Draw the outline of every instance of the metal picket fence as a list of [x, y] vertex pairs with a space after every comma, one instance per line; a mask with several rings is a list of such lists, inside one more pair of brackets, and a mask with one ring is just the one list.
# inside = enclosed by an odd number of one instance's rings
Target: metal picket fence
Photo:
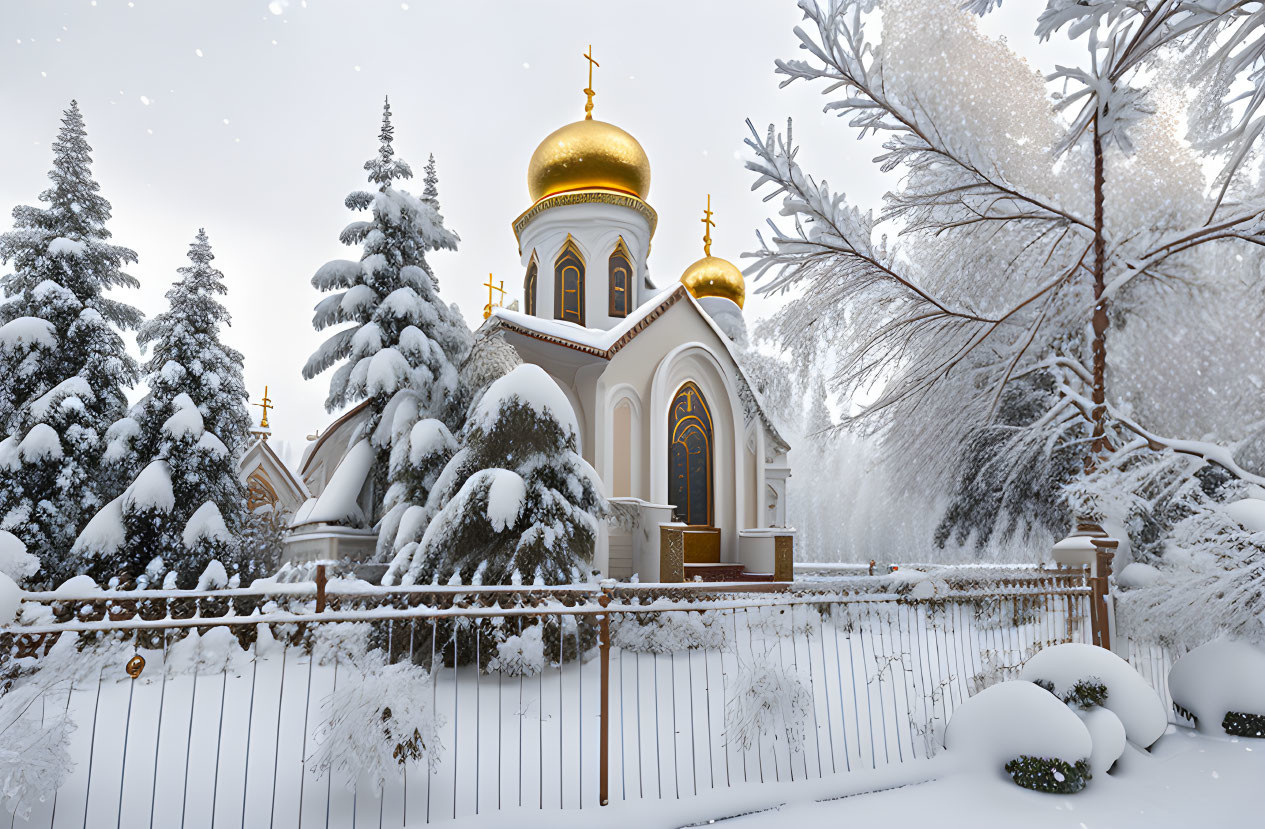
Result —
[[[67, 715], [77, 725], [68, 742], [74, 770], [17, 825], [52, 827], [402, 826], [511, 808], [589, 808], [615, 800], [679, 798], [746, 783], [814, 778], [930, 758], [955, 707], [981, 687], [1016, 675], [1023, 662], [1042, 647], [1069, 641], [1089, 642], [1089, 590], [1084, 573], [1060, 571], [991, 581], [943, 579], [911, 590], [890, 578], [857, 578], [785, 585], [614, 585], [568, 588], [418, 588], [340, 592], [284, 585], [273, 591], [27, 593], [23, 626], [0, 630], [0, 682], [33, 682], [46, 667], [53, 682], [38, 697], [40, 724]], [[388, 665], [418, 664], [409, 692], [436, 718], [438, 743], [423, 747], [433, 762], [396, 763], [380, 787], [351, 765], [327, 764], [330, 705], [340, 694], [353, 697]]]

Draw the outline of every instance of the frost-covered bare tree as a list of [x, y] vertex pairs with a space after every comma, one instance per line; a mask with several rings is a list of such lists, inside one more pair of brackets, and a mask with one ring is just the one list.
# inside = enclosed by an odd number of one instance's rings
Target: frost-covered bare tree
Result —
[[938, 536], [981, 544], [1022, 535], [1035, 542], [1068, 529], [1062, 486], [1126, 454], [1150, 450], [1193, 454], [1241, 479], [1259, 481], [1262, 384], [1258, 357], [1265, 342], [1258, 319], [1265, 309], [1260, 271], [1265, 234], [1265, 198], [1260, 141], [1265, 122], [1265, 3], [1218, 0], [1052, 0], [1036, 13], [1035, 38], [1067, 36], [1085, 45], [1085, 61], [1043, 77], [1005, 42], [983, 34], [978, 17], [1001, 4], [995, 0], [799, 0], [807, 22], [794, 30], [806, 58], [776, 62], [784, 81], [821, 84], [827, 104], [859, 136], [885, 137], [876, 165], [893, 180], [879, 211], [867, 211], [800, 167], [791, 133], [752, 133], [754, 188], [780, 200], [783, 217], [753, 255], [763, 291], [795, 295], [773, 324], [791, 355], [830, 352], [833, 390], [844, 400], [873, 399], [842, 422], [877, 434], [888, 459], [929, 496], [952, 490]]

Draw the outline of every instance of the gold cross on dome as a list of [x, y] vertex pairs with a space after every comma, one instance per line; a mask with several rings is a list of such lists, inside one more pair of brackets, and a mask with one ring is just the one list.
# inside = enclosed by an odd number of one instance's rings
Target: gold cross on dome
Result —
[[591, 56], [592, 48], [590, 43], [587, 53], [583, 55], [589, 62], [588, 73], [588, 86], [583, 90], [587, 97], [585, 108], [585, 120], [592, 120], [593, 100], [595, 93], [593, 86], [593, 67], [601, 65]]
[[260, 407], [263, 411], [260, 426], [262, 428], [269, 428], [268, 419], [268, 411], [275, 407], [268, 395], [268, 386], [266, 385], [263, 397], [261, 403], [252, 403], [252, 405]]
[[710, 194], [707, 195], [707, 207], [704, 212], [704, 217], [701, 221], [705, 226], [705, 234], [703, 238], [705, 256], [710, 256], [710, 246], [712, 241], [709, 230], [717, 224], [712, 219], [713, 212], [710, 208]]
[[493, 274], [489, 273], [489, 280], [483, 286], [488, 288], [488, 294], [489, 298], [488, 303], [485, 307], [483, 316], [485, 320], [489, 318], [493, 307], [493, 291], [497, 291], [500, 293], [502, 302], [505, 292], [503, 286], [503, 280], [499, 281], [499, 285], [492, 285], [492, 278]]

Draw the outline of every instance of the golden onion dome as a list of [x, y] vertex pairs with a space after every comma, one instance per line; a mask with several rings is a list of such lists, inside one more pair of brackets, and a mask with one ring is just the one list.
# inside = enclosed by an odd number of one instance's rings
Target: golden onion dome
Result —
[[563, 192], [592, 189], [609, 190], [631, 194], [645, 201], [650, 187], [650, 165], [644, 149], [634, 137], [619, 127], [603, 121], [586, 119], [562, 126], [545, 138], [533, 153], [528, 169], [528, 186], [532, 202]]
[[697, 300], [707, 297], [720, 297], [732, 300], [741, 309], [745, 299], [745, 282], [741, 271], [729, 261], [718, 257], [708, 255], [689, 266], [682, 275], [680, 281]]

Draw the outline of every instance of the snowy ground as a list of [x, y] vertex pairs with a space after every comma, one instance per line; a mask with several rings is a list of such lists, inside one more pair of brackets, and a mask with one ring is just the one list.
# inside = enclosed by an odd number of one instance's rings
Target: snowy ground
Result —
[[[947, 756], [891, 768], [831, 776], [821, 780], [748, 787], [666, 802], [617, 804], [601, 812], [601, 826], [649, 829], [715, 824], [747, 829], [839, 827], [920, 826], [1013, 829], [1140, 829], [1246, 827], [1261, 826], [1261, 784], [1265, 779], [1265, 741], [1201, 736], [1184, 728], [1171, 728], [1148, 755], [1138, 752], [1124, 758], [1113, 774], [1096, 777], [1083, 792], [1075, 795], [1044, 794], [1018, 788], [1003, 774], [956, 770]], [[528, 813], [517, 811], [459, 820], [450, 826], [471, 827], [506, 824], [557, 829], [591, 827], [594, 812], [548, 810]]]
[[1263, 823], [1261, 786], [1265, 779], [1265, 740], [1204, 737], [1186, 729], [1171, 729], [1147, 755], [1137, 754], [1122, 759], [1123, 768], [1109, 775], [1096, 777], [1083, 792], [1072, 796], [1039, 793], [1021, 789], [997, 773], [951, 773], [929, 783], [831, 801], [796, 804], [733, 821], [734, 828], [751, 829], [792, 825], [800, 827], [830, 826], [933, 825], [941, 829], [953, 827], [1039, 829], [1043, 827], [1094, 829], [1156, 829], [1160, 827], [1256, 827]]

